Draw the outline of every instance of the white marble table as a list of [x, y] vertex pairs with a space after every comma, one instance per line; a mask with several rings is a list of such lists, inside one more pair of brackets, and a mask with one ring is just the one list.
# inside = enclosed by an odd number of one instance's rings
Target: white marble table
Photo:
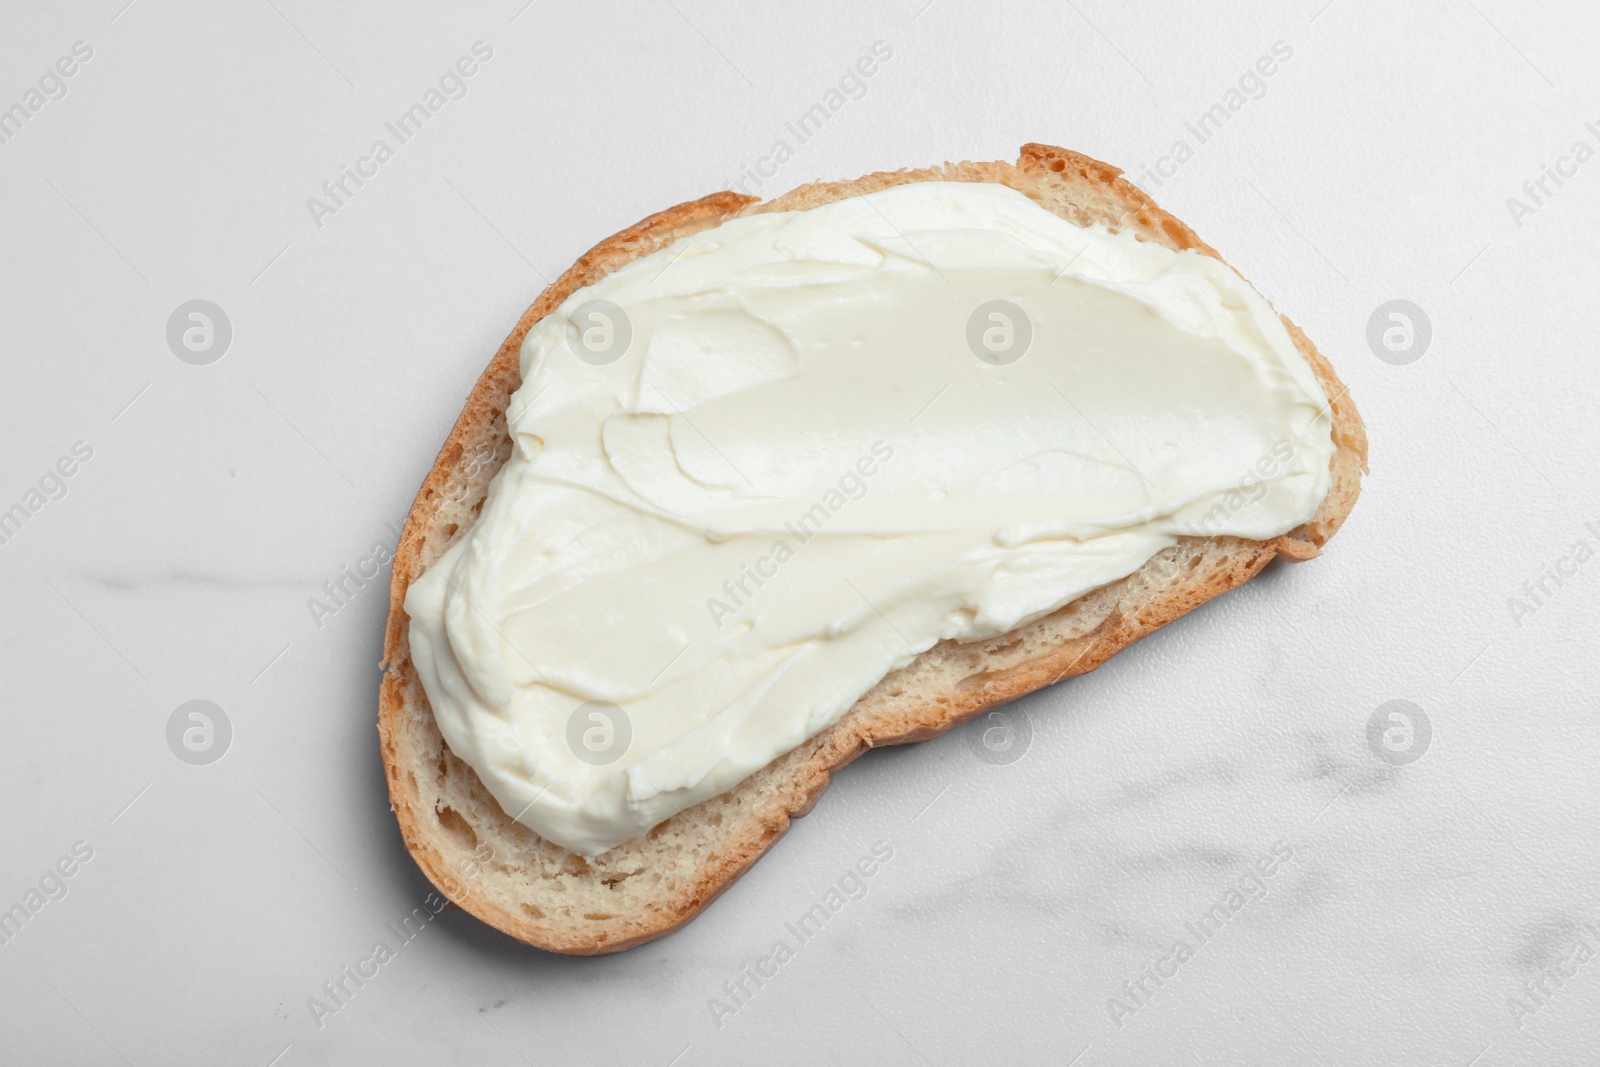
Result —
[[[20, 504], [0, 548], [6, 739], [0, 750], [0, 910], [0, 1022], [5, 1062], [89, 1064], [618, 1063], [883, 1063], [1585, 1065], [1600, 1055], [1600, 826], [1595, 639], [1600, 578], [1594, 335], [1600, 79], [1590, 51], [1600, 18], [1580, 3], [1042, 3], [738, 4], [730, 0], [420, 4], [99, 0], [7, 8], [0, 47], [0, 141], [0, 511]], [[1339, 364], [1374, 438], [1367, 492], [1327, 556], [1265, 577], [1141, 643], [1098, 672], [1014, 704], [1030, 735], [1009, 763], [977, 758], [978, 727], [859, 761], [751, 874], [683, 932], [617, 957], [578, 961], [532, 951], [453, 911], [403, 943], [391, 931], [427, 894], [388, 813], [373, 724], [388, 545], [469, 384], [533, 294], [593, 242], [655, 209], [731, 184], [768, 196], [803, 181], [942, 159], [1007, 157], [1030, 138], [1072, 146], [1122, 165], [1294, 316]], [[1421, 309], [1432, 336], [1396, 363], [1369, 346], [1368, 319], [1394, 299]], [[1368, 719], [1392, 700], [1421, 711], [1431, 728], [1397, 763], [1368, 745]], [[812, 935], [788, 928], [874, 846], [891, 858]], [[190, 700], [214, 706], [207, 764], [180, 757]], [[359, 988], [341, 975], [382, 938], [394, 956]], [[181, 339], [195, 299], [230, 333]], [[433, 88], [439, 103], [420, 129], [389, 129]], [[867, 79], [845, 76], [880, 40], [891, 53]]]

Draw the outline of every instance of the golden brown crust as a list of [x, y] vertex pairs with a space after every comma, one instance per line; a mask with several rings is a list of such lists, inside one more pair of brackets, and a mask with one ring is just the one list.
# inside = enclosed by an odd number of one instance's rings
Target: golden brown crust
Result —
[[[437, 519], [453, 487], [467, 481], [481, 486], [510, 452], [503, 419], [507, 401], [520, 382], [519, 350], [527, 331], [574, 292], [624, 264], [737, 214], [803, 208], [916, 180], [997, 181], [1017, 189], [1074, 222], [1130, 228], [1148, 240], [1221, 258], [1186, 225], [1163, 211], [1114, 167], [1065, 149], [1029, 143], [1016, 164], [963, 164], [876, 174], [851, 182], [808, 185], [767, 203], [725, 191], [660, 212], [598, 244], [537, 297], [480, 378], [415, 500], [394, 558], [379, 714], [380, 736], [391, 800], [409, 852], [444, 895], [493, 926], [532, 945], [570, 954], [603, 954], [648, 941], [682, 925], [715, 899], [816, 803], [834, 773], [870, 748], [930, 739], [987, 710], [1061, 679], [1092, 670], [1131, 642], [1255, 575], [1277, 554], [1294, 561], [1313, 557], [1350, 512], [1366, 462], [1366, 438], [1358, 413], [1329, 363], [1291, 322], [1283, 321], [1330, 396], [1334, 427], [1333, 487], [1311, 522], [1267, 543], [1230, 538], [1188, 539], [1131, 576], [1008, 635], [975, 646], [939, 647], [885, 681], [839, 721], [729, 792], [675, 817], [637, 841], [591, 863], [542, 841], [505, 815], [439, 735], [410, 659], [402, 604], [409, 585], [461, 529]], [[555, 913], [572, 895], [599, 895], [656, 862], [659, 891], [629, 909], [564, 917]], [[497, 892], [459, 876], [448, 857], [482, 840], [512, 841], [530, 857], [519, 867], [517, 857], [502, 858]], [[693, 864], [656, 846], [680, 825], [693, 828]]]

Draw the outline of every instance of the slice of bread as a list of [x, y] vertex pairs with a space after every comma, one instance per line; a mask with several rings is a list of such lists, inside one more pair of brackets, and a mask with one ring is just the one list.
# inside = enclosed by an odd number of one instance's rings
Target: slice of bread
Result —
[[489, 924], [530, 945], [568, 954], [608, 954], [659, 937], [691, 919], [731, 884], [816, 803], [834, 773], [871, 747], [927, 740], [1006, 701], [1096, 667], [1132, 641], [1256, 575], [1276, 554], [1297, 561], [1315, 556], [1353, 508], [1366, 460], [1366, 436], [1356, 409], [1328, 363], [1292, 322], [1284, 325], [1331, 398], [1334, 446], [1330, 490], [1311, 522], [1266, 543], [1230, 537], [1190, 538], [1152, 558], [1141, 570], [1003, 636], [968, 644], [942, 643], [883, 680], [839, 721], [718, 797], [705, 801], [597, 858], [588, 859], [543, 840], [503, 812], [472, 770], [446, 747], [410, 657], [404, 600], [409, 584], [474, 524], [491, 480], [512, 449], [505, 418], [508, 399], [520, 382], [519, 352], [527, 330], [576, 291], [623, 265], [732, 217], [763, 211], [801, 210], [904, 183], [934, 180], [1002, 183], [1073, 223], [1131, 230], [1146, 241], [1217, 256], [1188, 226], [1163, 211], [1113, 167], [1064, 149], [1029, 143], [1016, 163], [963, 163], [804, 186], [768, 203], [727, 191], [663, 211], [596, 245], [533, 302], [482, 375], [416, 498], [394, 558], [378, 725], [392, 804], [411, 855], [442, 894]]

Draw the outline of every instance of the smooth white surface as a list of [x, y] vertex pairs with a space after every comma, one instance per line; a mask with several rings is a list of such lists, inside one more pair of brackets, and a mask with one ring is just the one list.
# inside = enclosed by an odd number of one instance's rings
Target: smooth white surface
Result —
[[[962, 1062], [1586, 1064], [1600, 1038], [1600, 962], [1585, 963], [1519, 1030], [1506, 1005], [1600, 920], [1595, 637], [1600, 561], [1590, 559], [1520, 619], [1507, 604], [1596, 523], [1593, 328], [1600, 163], [1587, 161], [1517, 224], [1506, 203], [1599, 121], [1593, 9], [1574, 3], [1017, 4], [751, 5], [717, 2], [335, 7], [292, 0], [232, 5], [116, 0], [64, 9], [11, 6], [0, 39], [0, 105], [17, 99], [80, 38], [96, 54], [0, 153], [1, 507], [10, 507], [79, 439], [95, 454], [0, 553], [7, 735], [0, 760], [0, 907], [15, 902], [80, 839], [95, 855], [0, 953], [0, 1044], [10, 1061], [88, 1064], [544, 1063]], [[860, 760], [754, 871], [685, 931], [619, 957], [572, 961], [521, 948], [462, 914], [441, 915], [318, 1030], [306, 1003], [426, 896], [386, 806], [373, 722], [384, 592], [369, 586], [316, 627], [306, 601], [387, 542], [482, 365], [540, 286], [595, 241], [653, 210], [730, 183], [785, 137], [794, 154], [759, 191], [949, 157], [1010, 158], [1030, 138], [1081, 149], [1141, 174], [1280, 39], [1294, 55], [1154, 192], [1305, 328], [1350, 383], [1373, 436], [1373, 476], [1327, 557], [1270, 573], [1077, 680], [1019, 702], [1032, 728], [1026, 754], [1006, 766], [977, 759], [972, 731]], [[1294, 850], [1268, 886], [1119, 1029], [1105, 1005], [1280, 838]], [[319, 230], [304, 205], [481, 38], [494, 57]], [[719, 1029], [707, 1005], [880, 839], [894, 858]], [[167, 316], [196, 297], [225, 308], [235, 336], [223, 360], [191, 367], [167, 349]], [[1367, 749], [1367, 718], [1389, 699], [1413, 700], [1434, 724], [1430, 750], [1398, 769]], [[234, 737], [219, 763], [190, 767], [167, 748], [168, 717], [193, 698], [225, 708]], [[1395, 367], [1368, 350], [1367, 318], [1393, 298], [1424, 307], [1434, 336], [1420, 361]], [[805, 145], [787, 131], [879, 39], [895, 54]]]
[[999, 636], [1133, 572], [1184, 535], [1280, 536], [1313, 518], [1328, 491], [1333, 451], [1331, 401], [1270, 304], [1216, 258], [1066, 222], [1015, 190], [993, 182], [916, 182], [798, 212], [759, 212], [692, 235], [575, 292], [527, 333], [521, 350], [522, 383], [506, 403], [514, 445], [469, 530], [406, 591], [410, 657], [448, 748], [472, 768], [503, 809], [545, 839], [592, 858], [721, 793], [835, 723], [871, 688], [938, 642]]

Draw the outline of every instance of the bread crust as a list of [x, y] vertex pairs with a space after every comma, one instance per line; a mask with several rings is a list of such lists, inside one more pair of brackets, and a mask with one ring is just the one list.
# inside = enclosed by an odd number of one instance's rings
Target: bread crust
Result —
[[411, 660], [403, 602], [410, 583], [470, 526], [488, 483], [511, 450], [504, 417], [509, 398], [520, 383], [519, 352], [528, 330], [569, 296], [626, 263], [743, 213], [802, 209], [908, 182], [932, 180], [994, 181], [1011, 186], [1071, 221], [1134, 230], [1141, 238], [1222, 259], [1186, 225], [1165, 212], [1112, 166], [1062, 148], [1028, 143], [1016, 163], [965, 163], [868, 175], [854, 182], [810, 184], [769, 202], [725, 191], [660, 212], [596, 245], [535, 299], [484, 371], [415, 499], [394, 556], [379, 705], [379, 734], [391, 802], [409, 853], [442, 894], [486, 923], [530, 945], [565, 954], [603, 954], [649, 941], [683, 925], [723, 892], [815, 804], [835, 773], [869, 748], [927, 740], [1019, 696], [1097, 667], [1131, 642], [1257, 574], [1276, 554], [1295, 561], [1314, 557], [1350, 513], [1366, 466], [1366, 438], [1359, 414], [1329, 363], [1292, 322], [1284, 324], [1330, 398], [1335, 449], [1330, 492], [1310, 522], [1269, 542], [1230, 538], [1187, 538], [1134, 573], [1010, 634], [969, 645], [941, 644], [885, 680], [839, 721], [729, 791], [675, 816], [646, 835], [590, 861], [543, 840], [510, 819], [441, 738]]

